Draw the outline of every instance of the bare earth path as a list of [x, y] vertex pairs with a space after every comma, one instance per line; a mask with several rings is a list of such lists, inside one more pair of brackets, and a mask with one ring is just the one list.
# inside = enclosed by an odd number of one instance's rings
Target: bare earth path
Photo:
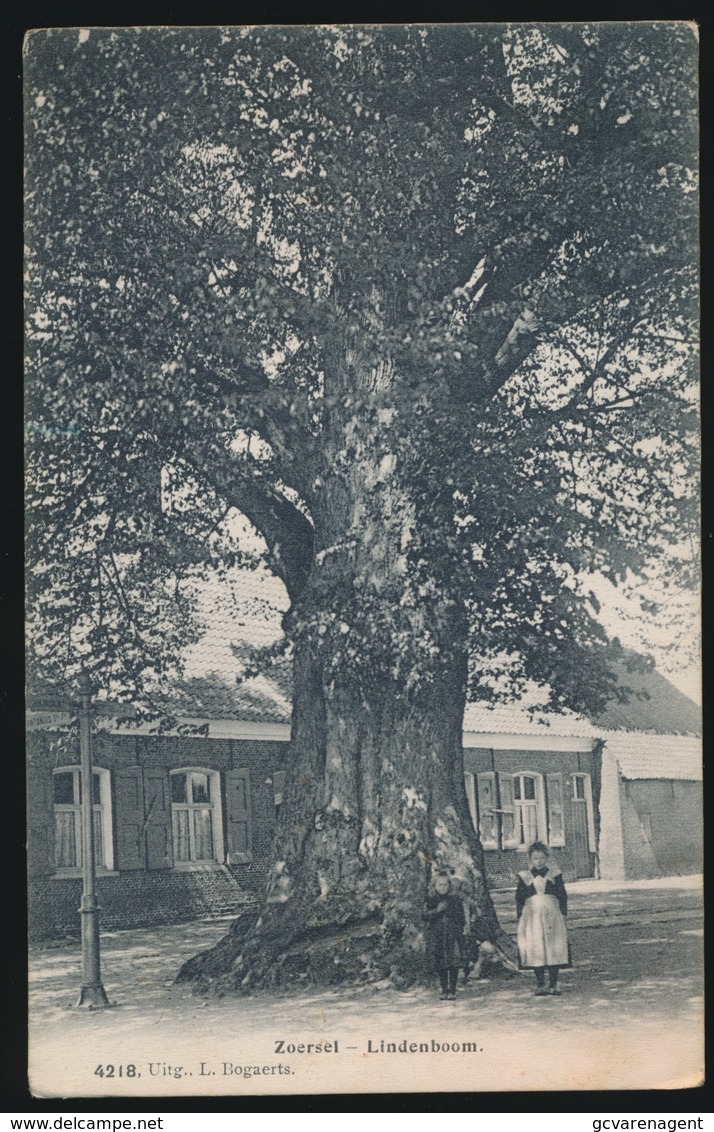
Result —
[[[204, 1000], [171, 983], [181, 961], [224, 935], [227, 922], [211, 921], [163, 928], [109, 933], [102, 936], [103, 978], [113, 1009], [84, 1013], [73, 1009], [80, 980], [79, 946], [75, 943], [33, 948], [30, 957], [30, 1056], [32, 1092], [43, 1097], [236, 1095], [333, 1092], [653, 1088], [680, 1087], [701, 1082], [703, 1061], [703, 947], [701, 878], [674, 878], [610, 888], [599, 881], [570, 885], [570, 933], [575, 966], [563, 974], [561, 998], [534, 998], [529, 975], [469, 982], [454, 1003], [439, 1002], [436, 992], [422, 988], [401, 994], [390, 989], [314, 991], [307, 987], [301, 996]], [[511, 893], [495, 894], [503, 927], [515, 932]], [[309, 1043], [322, 1045], [321, 1052], [296, 1049]]]

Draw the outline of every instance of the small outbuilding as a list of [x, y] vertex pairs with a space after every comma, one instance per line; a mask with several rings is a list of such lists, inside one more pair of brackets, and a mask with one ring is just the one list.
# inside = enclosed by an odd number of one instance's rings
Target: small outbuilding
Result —
[[632, 731], [607, 733], [602, 753], [602, 783], [600, 805], [601, 830], [599, 870], [601, 878], [612, 880], [649, 878], [700, 873], [703, 866], [703, 813], [701, 740], [697, 736]]
[[626, 703], [610, 703], [604, 713], [593, 721], [602, 745], [600, 816], [599, 876], [609, 880], [637, 879], [701, 873], [703, 865], [702, 710], [652, 667], [633, 666], [622, 677], [633, 691]]

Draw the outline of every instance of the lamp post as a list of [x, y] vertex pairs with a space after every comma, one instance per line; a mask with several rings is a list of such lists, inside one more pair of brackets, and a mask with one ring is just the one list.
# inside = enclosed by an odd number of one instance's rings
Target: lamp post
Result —
[[40, 692], [30, 693], [26, 699], [29, 726], [34, 712], [39, 718], [39, 726], [49, 713], [66, 713], [68, 723], [72, 714], [78, 709], [80, 740], [81, 832], [83, 887], [80, 909], [82, 952], [82, 985], [76, 1007], [91, 1009], [101, 1008], [110, 1006], [100, 976], [99, 909], [96, 891], [96, 871], [93, 811], [93, 722], [98, 716], [116, 719], [136, 718], [137, 712], [133, 705], [107, 702], [92, 703], [92, 686], [88, 673], [82, 667], [78, 681], [79, 705], [75, 696], [55, 695]]
[[86, 670], [82, 669], [79, 678], [79, 726], [80, 730], [82, 857], [83, 889], [80, 906], [82, 957], [82, 985], [76, 1007], [95, 1009], [109, 1006], [109, 1002], [101, 980], [100, 967], [99, 910], [96, 891], [96, 878], [93, 809], [92, 723], [93, 719], [91, 682]]

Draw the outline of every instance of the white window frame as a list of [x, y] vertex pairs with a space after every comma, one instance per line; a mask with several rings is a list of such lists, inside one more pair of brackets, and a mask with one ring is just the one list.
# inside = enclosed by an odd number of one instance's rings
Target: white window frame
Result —
[[[111, 775], [109, 769], [93, 766], [93, 774], [98, 777], [100, 802], [92, 805], [94, 813], [99, 812], [102, 837], [103, 863], [96, 865], [96, 870], [99, 875], [114, 872], [114, 854], [111, 785]], [[54, 802], [54, 788], [53, 790], [53, 838], [56, 830], [55, 815], [59, 812], [72, 812], [74, 816], [76, 853], [79, 863], [73, 866], [55, 866], [55, 873], [60, 876], [77, 876], [82, 874], [82, 804], [77, 802], [64, 804]], [[75, 798], [79, 796], [78, 784], [81, 778], [81, 767], [77, 764], [53, 768], [53, 779], [60, 774], [72, 774], [74, 779], [74, 790]]]
[[[223, 815], [221, 793], [221, 776], [219, 771], [200, 766], [185, 766], [170, 769], [170, 778], [180, 774], [184, 775], [199, 774], [207, 776], [210, 783], [209, 790], [211, 801], [207, 803], [174, 803], [171, 793], [171, 832], [174, 857], [174, 868], [181, 869], [198, 868], [225, 863], [225, 852], [223, 828]], [[174, 813], [178, 810], [186, 810], [190, 813], [193, 809], [212, 808], [212, 822], [213, 856], [209, 858], [182, 860], [178, 859], [174, 837]], [[189, 841], [193, 843], [194, 835], [192, 823], [189, 819]]]
[[[548, 827], [543, 774], [529, 769], [517, 770], [511, 774], [513, 785], [513, 806], [516, 829], [519, 834], [519, 842], [515, 848], [519, 851], [528, 850], [528, 844], [520, 838], [524, 824], [519, 818], [518, 813], [521, 804], [525, 802], [535, 810], [536, 824], [536, 837], [532, 840], [540, 840], [547, 844], [547, 831]], [[535, 783], [535, 799], [529, 800], [524, 798], [516, 799], [515, 794], [515, 781], [527, 777], [533, 779]]]
[[578, 800], [584, 800], [586, 805], [586, 813], [588, 844], [588, 850], [593, 853], [597, 851], [596, 846], [596, 837], [595, 833], [592, 782], [591, 775], [586, 772], [577, 772], [572, 775], [573, 800], [577, 799], [577, 782], [582, 781], [584, 798]]

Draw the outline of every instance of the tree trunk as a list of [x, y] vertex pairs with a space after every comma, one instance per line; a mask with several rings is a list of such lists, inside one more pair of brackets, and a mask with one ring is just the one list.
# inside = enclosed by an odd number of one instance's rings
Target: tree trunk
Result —
[[510, 946], [499, 927], [484, 879], [482, 850], [472, 829], [464, 787], [462, 745], [464, 656], [454, 649], [451, 672], [410, 697], [402, 687], [385, 687], [369, 702], [358, 690], [326, 680], [322, 661], [305, 649], [296, 657], [293, 749], [267, 898], [257, 923], [240, 923], [215, 952], [191, 961], [182, 976], [200, 979], [201, 989], [232, 993], [307, 979], [319, 985], [389, 979], [399, 988], [434, 976], [426, 968], [423, 912], [428, 884], [440, 867], [453, 869], [457, 891], [473, 903], [475, 933], [509, 954]]
[[[396, 410], [382, 404], [374, 413], [332, 411], [323, 439], [324, 461], [312, 501], [316, 546], [315, 565], [291, 616], [295, 640], [292, 750], [276, 844], [276, 856], [262, 913], [256, 923], [241, 923], [215, 950], [188, 962], [180, 976], [227, 993], [307, 979], [320, 984], [389, 979], [399, 988], [432, 975], [425, 969], [424, 904], [430, 880], [441, 867], [454, 870], [454, 884], [474, 910], [473, 932], [507, 954], [511, 943], [500, 931], [484, 879], [483, 854], [471, 824], [463, 777], [462, 732], [467, 670], [465, 609], [449, 529], [438, 531], [438, 514], [430, 514], [428, 548], [419, 538], [419, 508], [407, 456], [399, 445]], [[389, 389], [389, 366], [371, 370], [364, 383], [372, 393]]]

